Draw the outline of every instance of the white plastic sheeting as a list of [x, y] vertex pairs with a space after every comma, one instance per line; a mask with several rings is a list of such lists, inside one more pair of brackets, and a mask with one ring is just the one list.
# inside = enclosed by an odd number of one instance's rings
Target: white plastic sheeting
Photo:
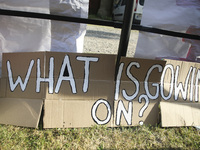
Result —
[[[21, 17], [5, 16], [0, 15], [0, 55], [4, 52], [24, 52], [47, 51], [72, 52], [83, 52], [83, 46], [84, 38], [86, 31], [86, 25], [84, 24], [66, 22], [54, 21], [38, 19], [25, 18]], [[42, 13], [59, 15], [66, 16], [70, 16], [84, 18], [88, 18], [88, 12], [89, 0], [27, 0], [0, 0], [0, 8], [3, 9]], [[1, 63], [1, 57], [0, 60]]]
[[[185, 33], [200, 35], [200, 0], [167, 0], [163, 1], [159, 0], [146, 0], [144, 5], [142, 21], [141, 24], [145, 26], [148, 26], [167, 30]], [[196, 60], [200, 54], [200, 40], [194, 40], [179, 38], [151, 33], [140, 32], [137, 46], [136, 48], [135, 57], [142, 58], [147, 58], [154, 59], [157, 57], [161, 57], [177, 59], [184, 59], [192, 61], [196, 61]]]

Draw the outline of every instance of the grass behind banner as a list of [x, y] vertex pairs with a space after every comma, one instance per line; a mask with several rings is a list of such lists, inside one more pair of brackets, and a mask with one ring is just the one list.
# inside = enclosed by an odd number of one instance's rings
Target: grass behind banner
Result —
[[128, 127], [108, 128], [104, 126], [94, 126], [90, 128], [68, 129], [43, 129], [45, 130], [38, 129], [34, 129], [19, 127], [8, 125], [0, 125], [0, 149], [64, 149], [136, 149], [173, 149], [171, 148], [179, 149], [200, 149], [200, 131], [195, 128], [191, 127], [173, 128], [165, 128], [148, 126], [132, 127]]

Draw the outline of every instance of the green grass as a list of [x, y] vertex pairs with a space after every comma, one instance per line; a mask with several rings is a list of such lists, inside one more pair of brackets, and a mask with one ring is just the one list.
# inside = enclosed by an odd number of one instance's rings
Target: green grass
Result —
[[100, 149], [98, 150], [105, 149], [200, 149], [200, 131], [195, 128], [191, 127], [173, 128], [165, 128], [148, 126], [132, 127], [128, 127], [108, 128], [104, 126], [94, 126], [90, 128], [66, 129], [33, 129], [29, 128], [17, 127], [9, 125], [0, 125], [0, 149], [4, 150], [17, 149]]

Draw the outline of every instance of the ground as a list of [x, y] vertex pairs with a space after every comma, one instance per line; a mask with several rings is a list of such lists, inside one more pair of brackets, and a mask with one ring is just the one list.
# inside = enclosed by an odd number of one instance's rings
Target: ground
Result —
[[[87, 25], [87, 31], [84, 42], [84, 53], [111, 54], [117, 54], [118, 52], [118, 48], [120, 39], [121, 29], [116, 28], [112, 27], [99, 26], [93, 25]], [[131, 32], [128, 49], [127, 54], [128, 57], [133, 57], [135, 51], [139, 33], [138, 31], [134, 31], [132, 30]]]

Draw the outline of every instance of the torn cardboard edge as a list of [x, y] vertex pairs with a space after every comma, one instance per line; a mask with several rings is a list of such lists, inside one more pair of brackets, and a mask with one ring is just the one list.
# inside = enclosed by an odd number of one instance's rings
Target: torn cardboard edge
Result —
[[[154, 125], [158, 123], [159, 115], [159, 105], [160, 101], [173, 102], [176, 97], [178, 99], [175, 101], [181, 104], [186, 102], [182, 100], [186, 96], [188, 102], [194, 101], [199, 99], [199, 94], [194, 100], [190, 93], [195, 91], [200, 92], [194, 87], [199, 87], [198, 83], [199, 79], [199, 64], [186, 62], [168, 60], [165, 66], [165, 61], [131, 58], [122, 58], [119, 68], [116, 83], [114, 80], [116, 55], [79, 54], [56, 52], [37, 52], [35, 53], [7, 53], [3, 54], [3, 74], [1, 80], [0, 117], [0, 123], [5, 124], [11, 124], [20, 126], [37, 127], [41, 115], [42, 107], [44, 107], [43, 128], [65, 128], [88, 127], [96, 124], [105, 125], [109, 127], [126, 126], [133, 126], [145, 124], [150, 124]], [[161, 110], [162, 122], [164, 122], [163, 116], [168, 116], [164, 110], [162, 105]], [[187, 69], [187, 74], [184, 73]]]

